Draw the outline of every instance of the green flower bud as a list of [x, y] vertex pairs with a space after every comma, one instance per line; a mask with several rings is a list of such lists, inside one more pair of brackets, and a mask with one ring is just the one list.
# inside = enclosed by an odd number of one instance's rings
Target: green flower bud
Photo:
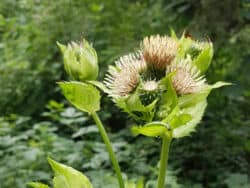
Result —
[[64, 66], [65, 70], [69, 76], [75, 80], [82, 81], [90, 80], [94, 80], [97, 78], [98, 74], [98, 64], [97, 55], [95, 50], [84, 38], [79, 44], [75, 42], [72, 42], [67, 45], [68, 46], [64, 45], [57, 43], [63, 55], [64, 62]]

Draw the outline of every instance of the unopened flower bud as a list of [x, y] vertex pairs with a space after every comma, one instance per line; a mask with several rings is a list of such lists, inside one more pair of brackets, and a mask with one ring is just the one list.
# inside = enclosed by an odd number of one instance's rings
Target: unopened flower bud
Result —
[[75, 80], [82, 81], [90, 80], [94, 80], [97, 78], [98, 74], [98, 64], [97, 55], [95, 50], [87, 41], [83, 39], [80, 43], [72, 42], [67, 45], [63, 45], [59, 43], [57, 43], [61, 50], [63, 55], [64, 63], [64, 67], [67, 74]]

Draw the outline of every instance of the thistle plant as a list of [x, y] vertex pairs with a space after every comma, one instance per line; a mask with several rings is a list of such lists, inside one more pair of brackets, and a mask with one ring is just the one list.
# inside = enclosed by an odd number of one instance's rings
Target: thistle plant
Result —
[[218, 82], [212, 85], [208, 84], [205, 77], [205, 73], [211, 62], [213, 55], [213, 44], [209, 41], [196, 41], [183, 35], [179, 40], [173, 32], [172, 37], [156, 35], [144, 38], [138, 51], [134, 53], [121, 57], [114, 66], [110, 66], [104, 82], [107, 88], [108, 93], [118, 107], [129, 114], [135, 121], [137, 125], [132, 127], [132, 132], [136, 135], [140, 134], [151, 137], [160, 137], [162, 140], [162, 144], [158, 182], [158, 188], [163, 188], [165, 183], [165, 177], [167, 165], [169, 148], [171, 141], [191, 134], [201, 119], [205, 110], [207, 103], [206, 99], [211, 90], [229, 84], [222, 82]]
[[[93, 47], [85, 40], [79, 43], [72, 42], [66, 46], [58, 43], [64, 58], [64, 66], [66, 71], [73, 80], [69, 82], [59, 82], [59, 85], [68, 101], [74, 105], [78, 109], [88, 113], [94, 119], [108, 151], [119, 183], [120, 188], [128, 187], [129, 184], [124, 184], [119, 165], [104, 127], [96, 112], [100, 110], [100, 90], [107, 94], [117, 106], [125, 112], [134, 120], [134, 125], [130, 128], [134, 135], [142, 135], [150, 137], [159, 137], [162, 141], [162, 145], [159, 165], [158, 188], [164, 188], [168, 159], [169, 150], [172, 140], [181, 138], [190, 135], [201, 120], [207, 105], [207, 98], [212, 89], [219, 88], [230, 83], [220, 82], [210, 85], [205, 78], [205, 74], [211, 62], [213, 55], [213, 44], [209, 41], [197, 41], [183, 35], [178, 39], [173, 31], [171, 36], [163, 36], [157, 35], [146, 37], [142, 40], [139, 49], [134, 52], [119, 58], [114, 65], [110, 65], [103, 82], [96, 81], [98, 74], [98, 60], [97, 55]], [[135, 187], [137, 185], [130, 185], [129, 187]]]

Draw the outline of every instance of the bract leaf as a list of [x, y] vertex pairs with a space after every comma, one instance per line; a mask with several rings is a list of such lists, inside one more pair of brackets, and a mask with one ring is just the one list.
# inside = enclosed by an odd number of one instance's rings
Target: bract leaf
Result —
[[160, 136], [166, 132], [168, 130], [169, 126], [168, 124], [161, 122], [153, 122], [146, 124], [143, 126], [133, 126], [131, 130], [134, 135], [138, 135], [140, 134], [150, 137], [155, 137]]

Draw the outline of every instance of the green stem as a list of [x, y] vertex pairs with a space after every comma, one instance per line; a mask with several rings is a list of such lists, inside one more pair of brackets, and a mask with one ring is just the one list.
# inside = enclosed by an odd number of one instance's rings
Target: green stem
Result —
[[96, 112], [95, 112], [91, 114], [97, 126], [102, 137], [107, 149], [110, 156], [111, 161], [112, 163], [117, 176], [120, 187], [120, 188], [124, 188], [124, 183], [122, 177], [120, 168], [111, 144], [107, 134], [100, 119], [99, 118]]
[[166, 172], [168, 163], [169, 147], [170, 147], [171, 139], [167, 134], [164, 134], [162, 137], [162, 147], [161, 151], [160, 164], [158, 180], [158, 188], [164, 188]]

